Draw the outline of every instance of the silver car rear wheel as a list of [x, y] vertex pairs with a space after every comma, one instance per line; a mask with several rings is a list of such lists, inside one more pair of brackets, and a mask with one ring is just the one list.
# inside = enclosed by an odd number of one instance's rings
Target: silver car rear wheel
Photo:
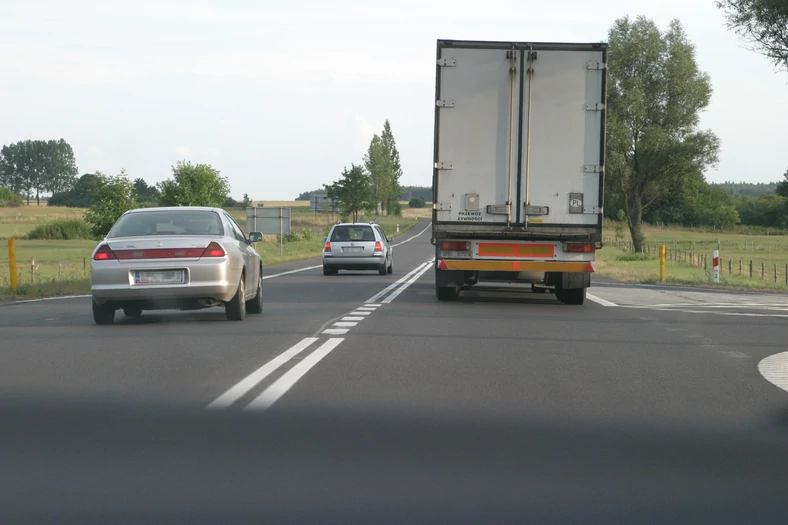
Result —
[[244, 286], [245, 277], [242, 275], [241, 279], [239, 283], [237, 292], [230, 302], [225, 305], [227, 320], [238, 321], [245, 319], [246, 313], [246, 304]]

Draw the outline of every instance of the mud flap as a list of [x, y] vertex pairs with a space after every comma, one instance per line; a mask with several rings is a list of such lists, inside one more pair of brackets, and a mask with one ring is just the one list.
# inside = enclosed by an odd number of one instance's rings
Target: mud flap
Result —
[[581, 272], [565, 272], [561, 274], [561, 281], [560, 288], [565, 290], [574, 289], [587, 288], [591, 286], [591, 273]]

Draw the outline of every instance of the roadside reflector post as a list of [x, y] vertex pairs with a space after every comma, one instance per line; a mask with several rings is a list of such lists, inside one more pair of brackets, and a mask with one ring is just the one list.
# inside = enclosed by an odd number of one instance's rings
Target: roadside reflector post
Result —
[[660, 281], [665, 281], [666, 267], [666, 246], [661, 244], [660, 249]]
[[397, 224], [396, 227], [396, 231], [398, 234], [400, 230], [399, 228], [399, 224]]
[[10, 276], [10, 287], [12, 292], [16, 294], [17, 288], [17, 277], [16, 254], [16, 239], [11, 237], [8, 241], [9, 267]]
[[715, 285], [719, 283], [720, 271], [719, 250], [714, 250], [713, 255], [713, 263], [714, 281]]

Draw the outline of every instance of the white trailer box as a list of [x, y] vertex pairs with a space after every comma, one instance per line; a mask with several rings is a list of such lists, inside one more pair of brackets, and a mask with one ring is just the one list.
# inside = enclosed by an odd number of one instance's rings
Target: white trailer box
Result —
[[554, 290], [560, 301], [582, 305], [593, 268], [595, 250], [601, 246], [604, 183], [606, 74], [607, 43], [517, 43], [439, 40], [437, 48], [433, 194], [433, 242], [436, 246], [436, 292], [440, 300], [456, 299], [461, 288], [477, 283], [480, 277], [530, 282], [537, 291]]

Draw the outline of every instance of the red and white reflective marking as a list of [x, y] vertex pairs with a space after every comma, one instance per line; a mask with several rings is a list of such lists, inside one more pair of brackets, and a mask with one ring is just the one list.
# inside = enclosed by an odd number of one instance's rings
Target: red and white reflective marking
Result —
[[714, 249], [713, 256], [713, 268], [714, 282], [719, 284], [720, 276], [719, 252], [719, 251]]

